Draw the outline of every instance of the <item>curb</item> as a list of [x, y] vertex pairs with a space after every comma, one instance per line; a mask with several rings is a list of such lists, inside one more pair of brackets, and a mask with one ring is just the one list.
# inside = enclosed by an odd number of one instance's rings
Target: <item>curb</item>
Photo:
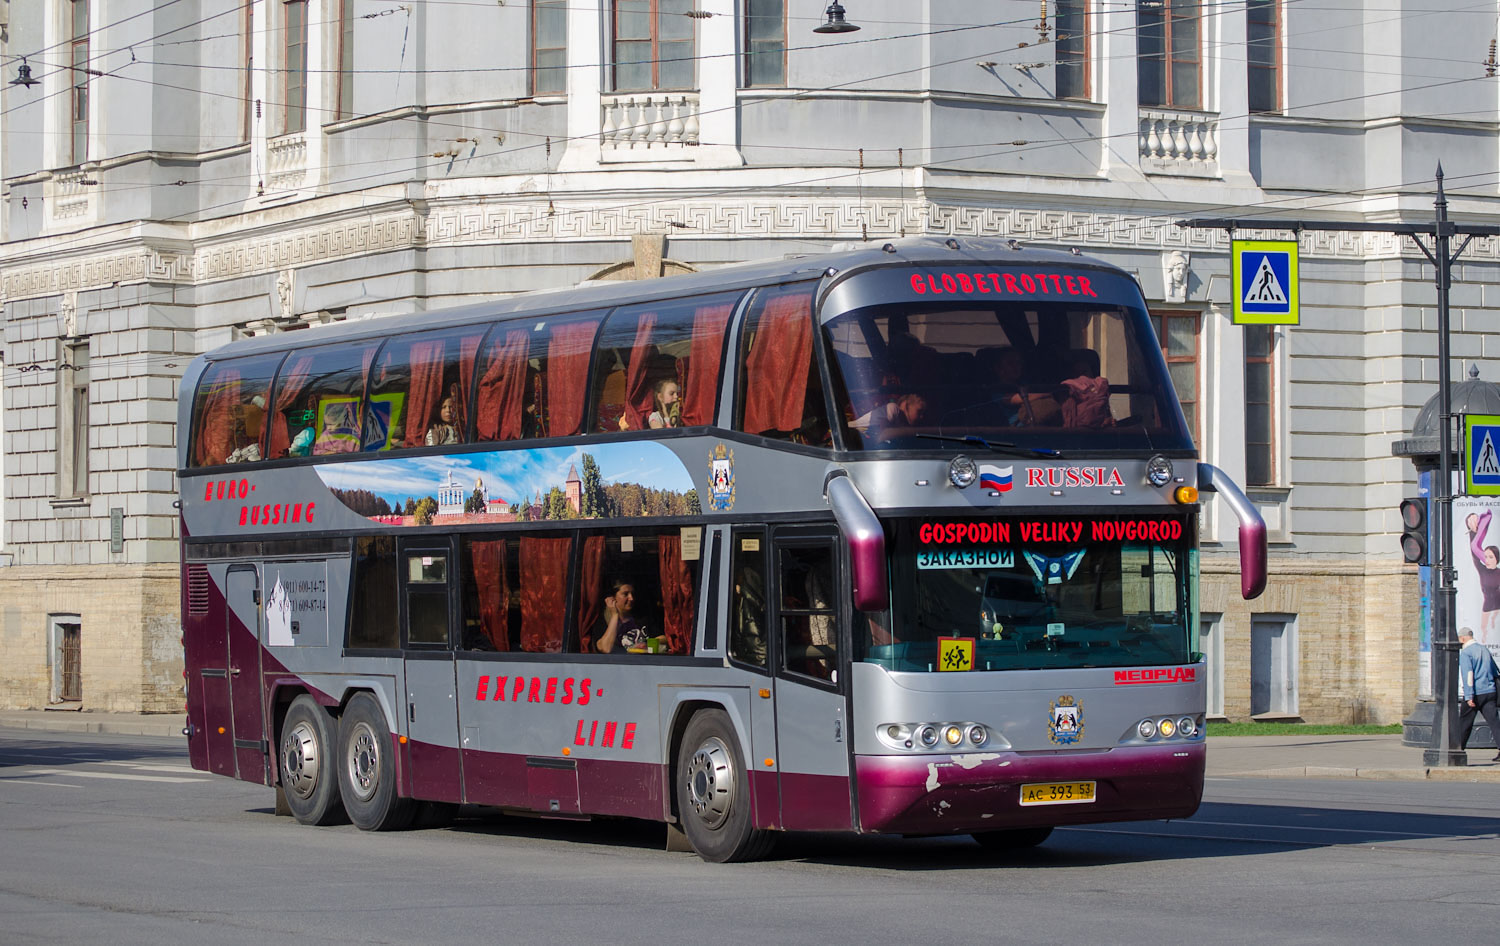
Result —
[[125, 715], [90, 718], [90, 714], [46, 712], [0, 714], [0, 729], [141, 736], [168, 738], [180, 738], [184, 724], [184, 714], [171, 714], [136, 716]]
[[1322, 766], [1304, 766], [1273, 769], [1229, 772], [1211, 772], [1208, 776], [1222, 778], [1313, 779], [1362, 779], [1392, 781], [1431, 781], [1476, 783], [1483, 782], [1500, 782], [1500, 767], [1406, 768], [1361, 768]]

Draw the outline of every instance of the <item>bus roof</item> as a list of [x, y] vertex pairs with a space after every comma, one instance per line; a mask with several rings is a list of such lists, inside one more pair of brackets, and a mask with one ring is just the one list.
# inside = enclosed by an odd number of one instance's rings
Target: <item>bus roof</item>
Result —
[[667, 299], [827, 277], [819, 300], [834, 286], [857, 273], [890, 266], [937, 265], [1064, 266], [1125, 273], [1112, 264], [1068, 251], [1026, 248], [1016, 241], [996, 238], [911, 237], [894, 240], [840, 246], [832, 252], [774, 260], [732, 264], [697, 273], [630, 282], [607, 281], [566, 288], [528, 292], [458, 307], [344, 322], [308, 335], [279, 333], [234, 341], [201, 356], [210, 361], [311, 345], [355, 340], [404, 332], [435, 329], [510, 318], [532, 318], [603, 309]]

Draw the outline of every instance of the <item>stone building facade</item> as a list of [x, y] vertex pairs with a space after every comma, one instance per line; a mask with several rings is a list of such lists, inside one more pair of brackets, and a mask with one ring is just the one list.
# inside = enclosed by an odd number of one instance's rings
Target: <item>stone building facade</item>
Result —
[[[1384, 235], [1302, 231], [1302, 325], [1252, 330], [1232, 324], [1227, 233], [1174, 227], [1180, 217], [1237, 215], [1368, 221], [1431, 219], [1436, 162], [1442, 161], [1456, 218], [1497, 222], [1497, 88], [1483, 65], [1495, 18], [1418, 0], [1312, 8], [1271, 0], [1141, 6], [1060, 0], [1024, 18], [964, 0], [855, 0], [845, 5], [859, 33], [819, 35], [823, 0], [513, 0], [489, 5], [343, 0], [0, 0], [6, 81], [24, 65], [38, 84], [0, 86], [0, 299], [4, 319], [0, 510], [0, 707], [36, 707], [60, 700], [103, 711], [180, 709], [174, 431], [178, 379], [191, 356], [239, 336], [440, 307], [526, 291], [818, 251], [840, 242], [918, 234], [995, 235], [1094, 254], [1134, 271], [1143, 285], [1204, 456], [1247, 486], [1273, 528], [1271, 589], [1253, 603], [1238, 599], [1232, 516], [1210, 502], [1203, 546], [1204, 636], [1216, 715], [1395, 722], [1416, 697], [1416, 573], [1396, 553], [1397, 501], [1412, 489], [1412, 469], [1388, 453], [1435, 387], [1433, 270], [1411, 242]], [[1453, 357], [1492, 372], [1499, 242], [1476, 240], [1455, 273]]]

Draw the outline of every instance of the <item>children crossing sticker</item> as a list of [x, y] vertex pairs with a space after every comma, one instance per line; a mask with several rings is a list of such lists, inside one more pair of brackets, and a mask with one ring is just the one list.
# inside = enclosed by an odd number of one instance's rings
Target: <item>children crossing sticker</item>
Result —
[[1236, 241], [1232, 243], [1232, 266], [1233, 320], [1235, 324], [1299, 324], [1300, 317], [1298, 299], [1298, 241]]

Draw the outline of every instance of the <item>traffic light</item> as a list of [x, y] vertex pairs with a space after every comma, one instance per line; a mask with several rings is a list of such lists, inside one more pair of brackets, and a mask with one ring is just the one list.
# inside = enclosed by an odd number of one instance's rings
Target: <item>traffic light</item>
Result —
[[1403, 530], [1400, 542], [1404, 558], [1407, 563], [1429, 564], [1427, 560], [1428, 537], [1427, 518], [1427, 502], [1424, 497], [1403, 499], [1399, 506]]

